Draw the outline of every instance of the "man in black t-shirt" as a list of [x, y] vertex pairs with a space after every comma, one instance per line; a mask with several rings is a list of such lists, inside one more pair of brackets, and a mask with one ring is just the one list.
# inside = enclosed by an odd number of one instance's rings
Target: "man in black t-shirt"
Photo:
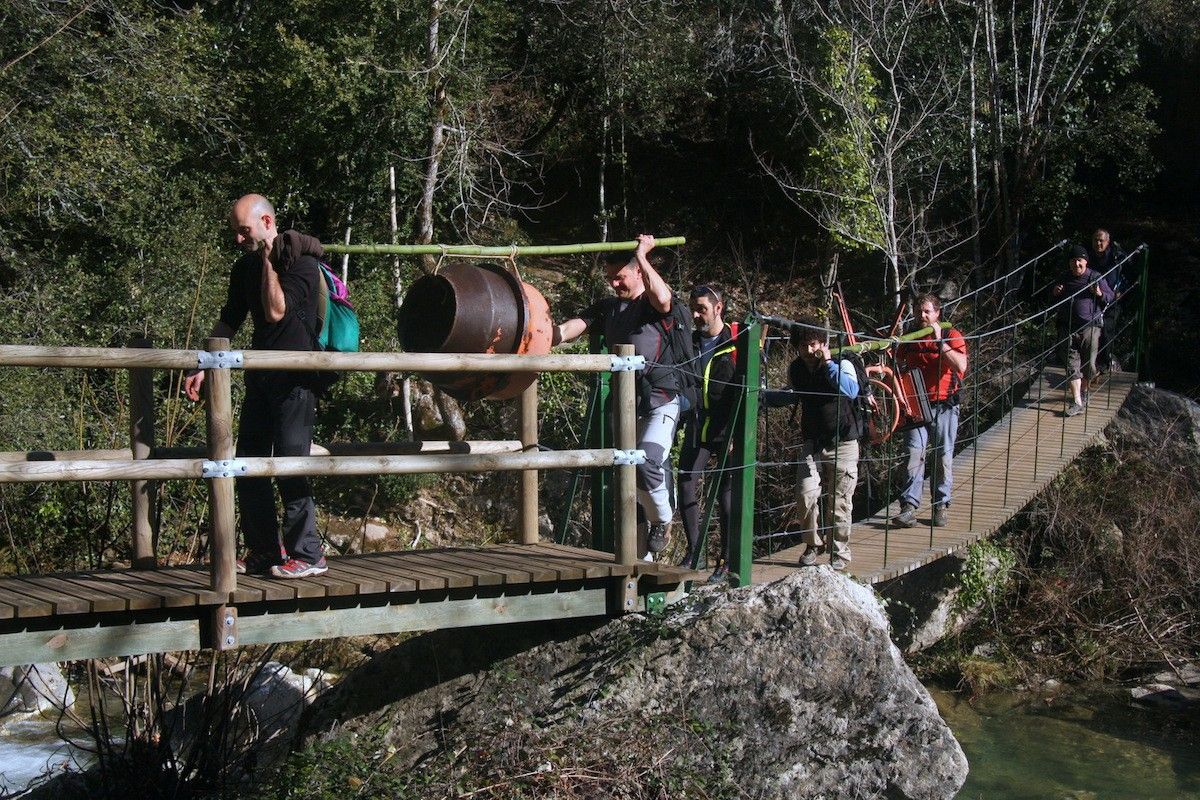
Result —
[[[233, 338], [248, 314], [253, 321], [252, 349], [311, 351], [317, 349], [318, 293], [323, 286], [317, 259], [324, 253], [318, 240], [294, 231], [278, 232], [274, 208], [264, 196], [249, 193], [235, 203], [228, 218], [238, 246], [246, 252], [231, 269], [226, 302], [210, 336]], [[284, 505], [283, 528], [281, 533], [270, 477], [237, 478], [236, 485], [241, 527], [248, 555], [237, 563], [238, 572], [296, 578], [325, 573], [327, 568], [316, 526], [315, 506], [307, 477], [297, 476], [276, 479]], [[246, 374], [246, 391], [239, 422], [236, 456], [310, 456], [316, 401], [313, 386], [314, 373], [299, 371], [251, 371]], [[184, 390], [190, 399], [198, 400], [206, 373], [196, 370], [185, 379]]]
[[666, 547], [669, 526], [673, 515], [668, 459], [680, 413], [681, 376], [673, 361], [666, 333], [675, 322], [671, 314], [673, 292], [646, 257], [656, 244], [653, 235], [640, 235], [633, 260], [619, 253], [607, 254], [604, 260], [606, 278], [615, 295], [598, 301], [554, 328], [554, 345], [572, 341], [589, 330], [601, 334], [609, 349], [618, 344], [633, 344], [636, 354], [646, 358], [647, 367], [638, 377], [637, 428], [637, 447], [646, 452], [646, 462], [637, 467], [638, 502], [648, 523], [646, 547], [649, 559]]

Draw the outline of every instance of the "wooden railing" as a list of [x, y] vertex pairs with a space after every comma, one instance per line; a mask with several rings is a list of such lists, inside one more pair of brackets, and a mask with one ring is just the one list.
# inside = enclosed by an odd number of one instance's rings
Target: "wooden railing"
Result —
[[[635, 467], [644, 454], [636, 450], [634, 373], [644, 365], [631, 346], [617, 346], [615, 355], [542, 355], [359, 353], [273, 351], [230, 351], [228, 339], [207, 339], [206, 350], [154, 350], [146, 340], [135, 340], [129, 348], [70, 348], [0, 345], [0, 366], [63, 367], [126, 369], [130, 372], [130, 450], [0, 452], [0, 483], [107, 480], [130, 481], [132, 493], [132, 564], [143, 569], [157, 566], [152, 527], [155, 480], [206, 479], [210, 490], [210, 560], [212, 589], [225, 593], [236, 590], [236, 533], [234, 515], [234, 481], [239, 475], [255, 477], [398, 474], [521, 470], [520, 541], [528, 545], [538, 542], [538, 470], [558, 468], [613, 468], [615, 472], [617, 519], [616, 557], [621, 565], [637, 562]], [[231, 380], [232, 369], [343, 371], [458, 372], [612, 372], [616, 398], [614, 418], [616, 448], [539, 452], [537, 381], [522, 393], [519, 440], [474, 442], [337, 443], [313, 446], [309, 456], [235, 458]], [[157, 447], [156, 418], [152, 370], [205, 368], [206, 444], [204, 448]]]

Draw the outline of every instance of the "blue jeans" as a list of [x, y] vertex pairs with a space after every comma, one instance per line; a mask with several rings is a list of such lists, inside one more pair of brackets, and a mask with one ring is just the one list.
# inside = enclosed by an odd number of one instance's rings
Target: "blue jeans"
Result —
[[960, 412], [959, 405], [931, 404], [933, 418], [928, 425], [908, 430], [905, 435], [908, 452], [907, 473], [909, 479], [901, 498], [903, 504], [918, 509], [923, 494], [927, 453], [930, 469], [932, 503], [934, 507], [950, 505], [953, 479], [952, 464]]

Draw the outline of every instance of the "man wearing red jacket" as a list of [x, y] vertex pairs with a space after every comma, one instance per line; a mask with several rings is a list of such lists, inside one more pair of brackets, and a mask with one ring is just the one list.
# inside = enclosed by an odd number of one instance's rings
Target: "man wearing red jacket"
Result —
[[933, 418], [927, 425], [908, 430], [906, 434], [908, 482], [901, 498], [901, 513], [892, 521], [899, 527], [912, 527], [916, 522], [916, 512], [923, 494], [927, 451], [931, 450], [931, 497], [933, 509], [932, 522], [934, 526], [946, 526], [952, 490], [952, 464], [959, 418], [959, 395], [962, 379], [967, 369], [967, 345], [961, 333], [955, 328], [943, 330], [940, 319], [941, 301], [935, 294], [925, 294], [918, 299], [917, 306], [921, 327], [932, 327], [933, 332], [920, 340], [901, 344], [898, 356], [906, 367], [920, 371], [924, 380]]

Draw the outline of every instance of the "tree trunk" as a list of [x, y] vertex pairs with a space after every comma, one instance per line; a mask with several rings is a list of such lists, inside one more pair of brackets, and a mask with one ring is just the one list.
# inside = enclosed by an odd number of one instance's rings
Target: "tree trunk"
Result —
[[[441, 0], [430, 0], [426, 66], [430, 88], [430, 136], [427, 162], [422, 194], [418, 209], [418, 243], [428, 244], [433, 242], [433, 219], [434, 197], [438, 181], [441, 155], [444, 148], [444, 124], [446, 108], [446, 90], [439, 66], [439, 26], [443, 5]], [[430, 274], [436, 267], [436, 260], [431, 254], [422, 257], [423, 270]]]

